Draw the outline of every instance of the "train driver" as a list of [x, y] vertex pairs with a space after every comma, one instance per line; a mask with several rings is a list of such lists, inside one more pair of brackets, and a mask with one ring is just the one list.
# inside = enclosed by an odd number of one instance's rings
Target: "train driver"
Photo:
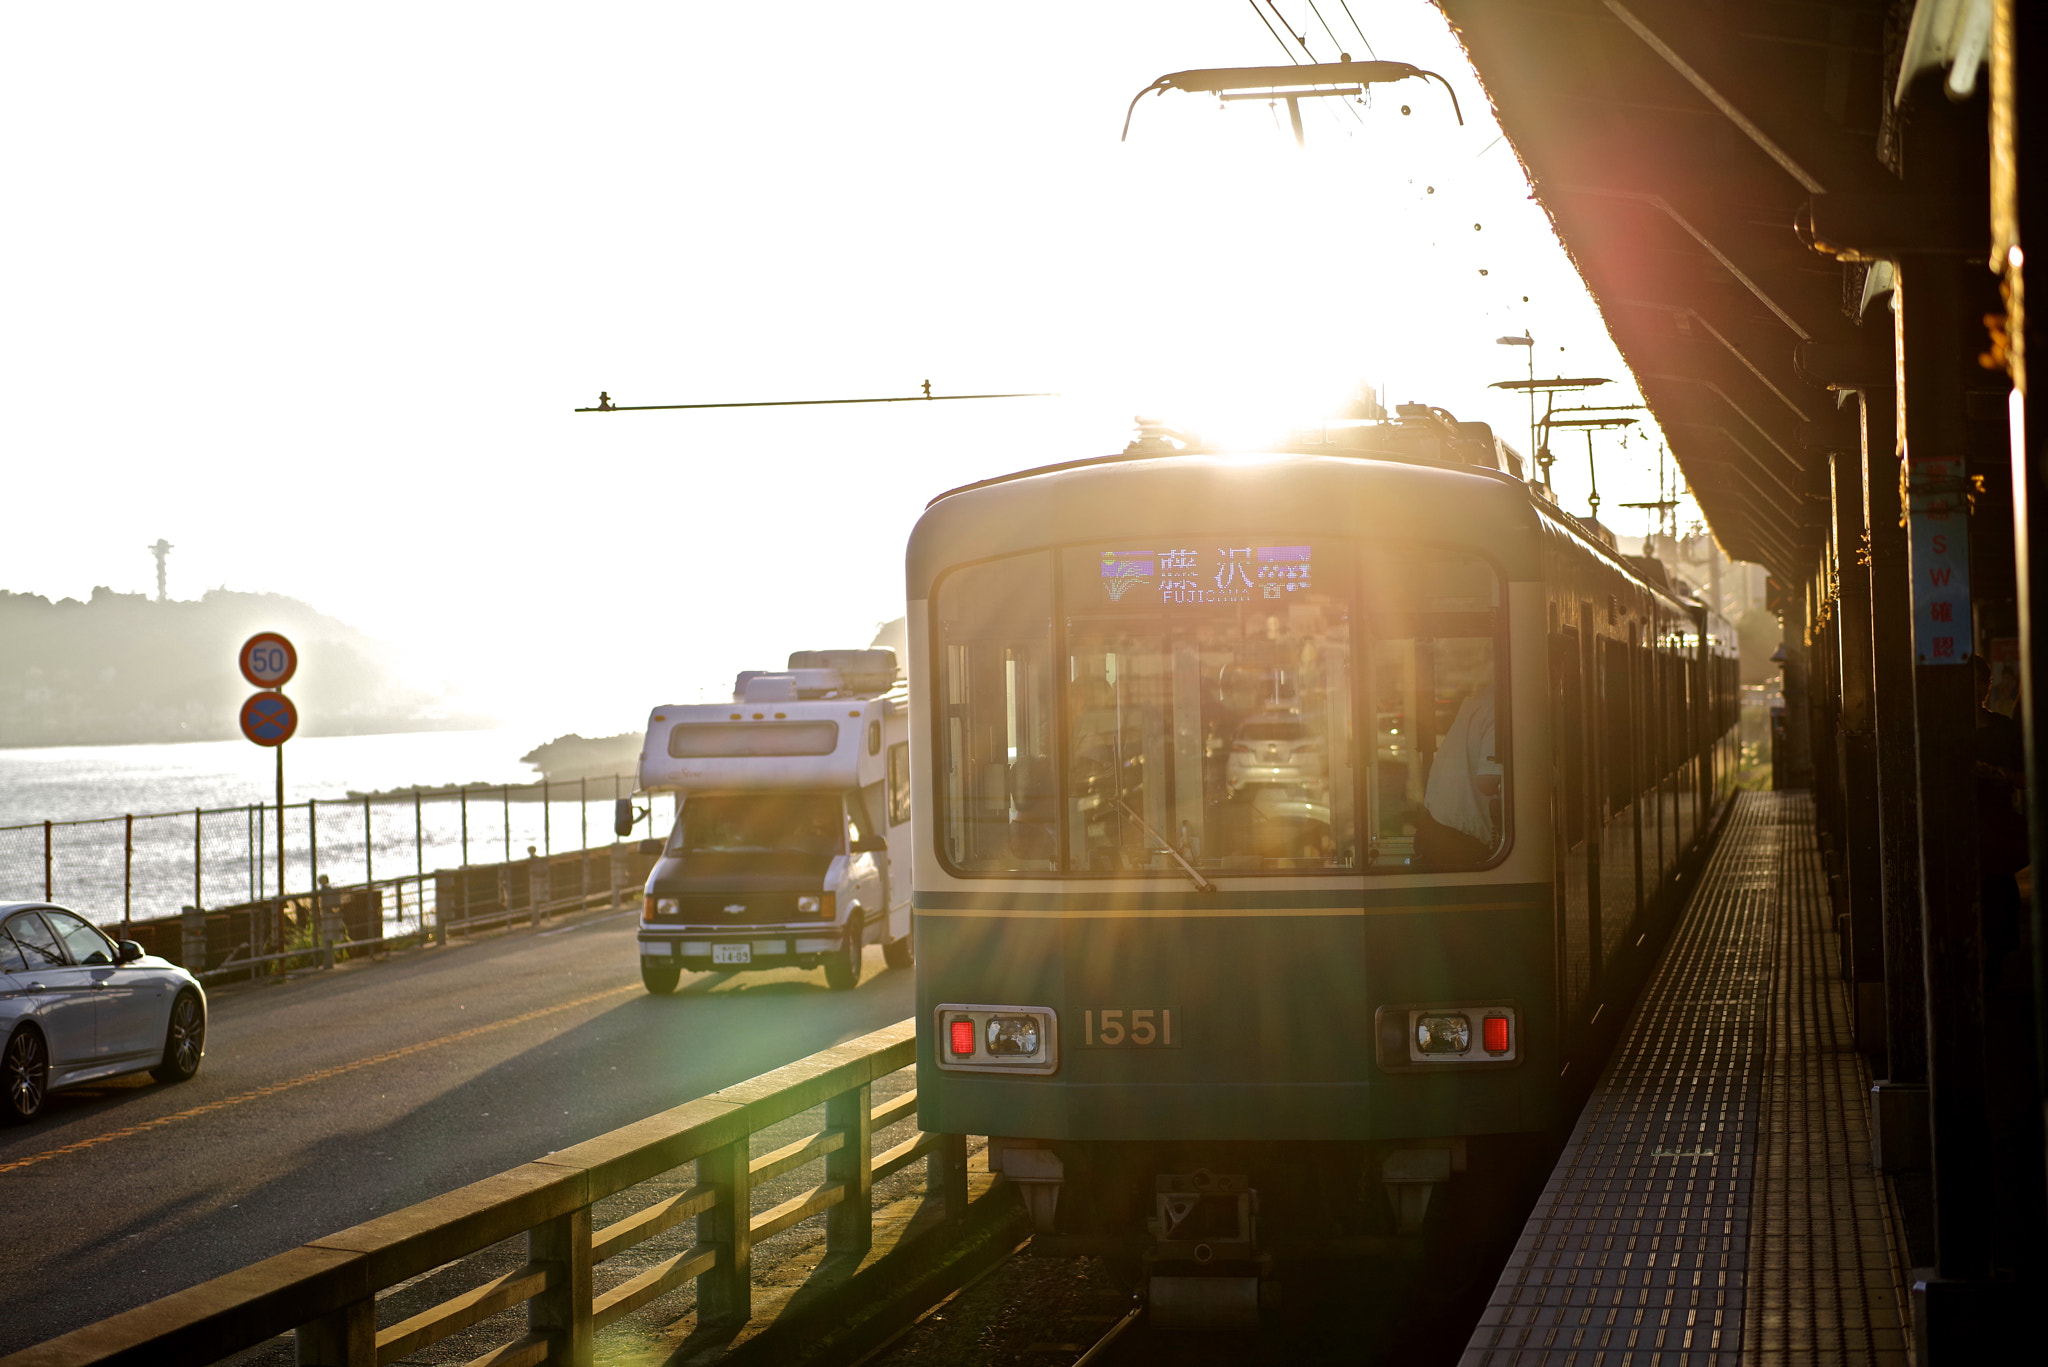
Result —
[[1490, 860], [1498, 842], [1495, 814], [1501, 791], [1503, 769], [1496, 754], [1495, 697], [1490, 684], [1465, 697], [1431, 760], [1415, 842], [1417, 862], [1429, 866], [1474, 865]]

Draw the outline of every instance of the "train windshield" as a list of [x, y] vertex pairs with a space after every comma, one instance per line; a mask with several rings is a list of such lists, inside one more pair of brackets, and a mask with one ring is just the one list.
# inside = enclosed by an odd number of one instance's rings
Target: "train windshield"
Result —
[[937, 592], [941, 855], [960, 872], [1171, 873], [1188, 868], [1223, 874], [1473, 867], [1490, 861], [1502, 845], [1501, 778], [1493, 710], [1500, 589], [1491, 569], [1476, 557], [1416, 548], [1359, 548], [1337, 539], [1267, 538], [1221, 547], [1212, 536], [1197, 542], [1071, 547], [968, 566], [946, 575]]

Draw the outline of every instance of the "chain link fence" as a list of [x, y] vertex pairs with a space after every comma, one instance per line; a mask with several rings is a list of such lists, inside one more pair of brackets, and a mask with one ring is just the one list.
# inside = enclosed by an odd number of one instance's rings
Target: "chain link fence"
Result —
[[[223, 927], [227, 957], [286, 948], [294, 916], [345, 908], [349, 939], [382, 938], [419, 931], [439, 923], [443, 889], [454, 889], [448, 919], [463, 925], [592, 895], [591, 853], [613, 850], [613, 805], [633, 792], [633, 777], [411, 791], [289, 804], [265, 805], [117, 816], [0, 827], [0, 902], [44, 900], [65, 905], [124, 938], [146, 923], [166, 923], [194, 910], [210, 914], [266, 907], [266, 916]], [[673, 796], [657, 795], [642, 833], [659, 836], [674, 819]]]

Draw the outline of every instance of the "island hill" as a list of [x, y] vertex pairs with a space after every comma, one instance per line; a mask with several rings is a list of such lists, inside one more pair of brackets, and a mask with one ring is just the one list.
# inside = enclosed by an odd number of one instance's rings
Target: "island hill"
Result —
[[287, 690], [301, 709], [303, 735], [357, 735], [484, 726], [492, 720], [455, 710], [447, 698], [401, 683], [392, 649], [298, 600], [274, 594], [212, 589], [196, 600], [158, 600], [100, 587], [85, 601], [0, 591], [0, 747], [150, 743], [229, 739], [238, 736], [237, 709], [252, 689], [237, 670], [236, 651], [257, 630], [282, 631], [300, 651], [299, 671]]

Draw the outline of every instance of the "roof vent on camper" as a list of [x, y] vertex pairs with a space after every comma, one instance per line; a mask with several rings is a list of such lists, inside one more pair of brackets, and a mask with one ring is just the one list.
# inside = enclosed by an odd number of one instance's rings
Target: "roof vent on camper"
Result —
[[897, 678], [897, 663], [895, 651], [887, 649], [828, 649], [795, 651], [788, 658], [788, 668], [795, 673], [810, 670], [836, 672], [844, 689], [850, 693], [866, 695], [885, 693], [893, 687]]
[[771, 703], [796, 701], [798, 697], [797, 679], [792, 674], [755, 671], [743, 671], [735, 681], [734, 701], [744, 703]]

